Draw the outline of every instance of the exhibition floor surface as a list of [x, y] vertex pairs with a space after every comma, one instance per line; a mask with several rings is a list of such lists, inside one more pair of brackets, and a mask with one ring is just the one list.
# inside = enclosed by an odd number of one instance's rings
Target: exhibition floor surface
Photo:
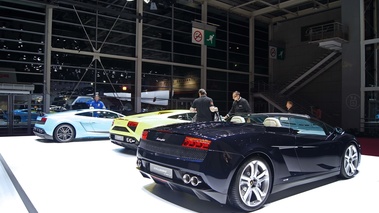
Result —
[[[59, 144], [40, 139], [35, 136], [21, 136], [17, 137], [0, 137], [0, 213], [34, 212], [45, 213], [118, 213], [129, 212], [204, 212], [215, 213], [238, 212], [233, 208], [213, 202], [202, 201], [191, 195], [169, 189], [141, 176], [135, 165], [136, 160], [135, 151], [128, 150], [113, 144], [108, 140], [90, 140]], [[331, 178], [271, 195], [269, 202], [256, 213], [277, 212], [312, 212], [319, 212], [333, 210], [341, 212], [378, 212], [378, 200], [376, 195], [379, 191], [379, 157], [363, 155], [357, 176], [348, 180], [339, 180], [335, 178]], [[12, 194], [12, 190], [18, 192]]]

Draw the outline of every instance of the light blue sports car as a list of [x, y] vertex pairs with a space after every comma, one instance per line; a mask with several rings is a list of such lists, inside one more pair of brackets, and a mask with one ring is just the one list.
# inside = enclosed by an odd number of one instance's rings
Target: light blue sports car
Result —
[[110, 110], [104, 109], [81, 109], [79, 110], [72, 110], [39, 116], [35, 125], [33, 129], [33, 133], [38, 136], [47, 139], [54, 140], [58, 142], [69, 142], [75, 139], [94, 138], [109, 138], [109, 131], [113, 121], [115, 118], [124, 117], [124, 115]]

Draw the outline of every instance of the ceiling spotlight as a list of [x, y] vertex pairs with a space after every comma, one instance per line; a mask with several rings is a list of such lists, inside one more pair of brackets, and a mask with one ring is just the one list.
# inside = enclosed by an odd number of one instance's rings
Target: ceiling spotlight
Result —
[[155, 2], [151, 2], [150, 9], [151, 10], [157, 10], [157, 6]]
[[144, 0], [145, 3], [149, 3], [151, 1], [149, 0]]

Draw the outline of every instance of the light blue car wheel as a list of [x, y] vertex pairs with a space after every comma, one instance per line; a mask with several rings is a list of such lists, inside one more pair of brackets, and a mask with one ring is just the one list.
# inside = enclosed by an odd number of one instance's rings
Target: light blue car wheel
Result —
[[59, 124], [54, 131], [54, 140], [56, 140], [58, 142], [70, 142], [74, 140], [75, 138], [75, 130], [73, 126], [69, 124]]

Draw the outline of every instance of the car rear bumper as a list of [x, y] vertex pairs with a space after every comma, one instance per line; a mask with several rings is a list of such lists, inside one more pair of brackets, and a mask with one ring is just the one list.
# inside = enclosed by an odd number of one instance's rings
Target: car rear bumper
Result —
[[52, 136], [47, 134], [44, 129], [36, 127], [33, 128], [33, 132], [36, 136], [46, 139], [53, 140], [53, 137]]
[[222, 204], [226, 204], [227, 202], [227, 194], [224, 194], [211, 189], [196, 188], [196, 186], [192, 186], [191, 183], [187, 184], [182, 183], [178, 183], [168, 179], [139, 169], [140, 172], [143, 177], [152, 179], [154, 182], [165, 185], [166, 186], [173, 190], [185, 192], [193, 195], [197, 197], [201, 200], [210, 201], [215, 201]]
[[[232, 178], [231, 171], [226, 168], [222, 168], [223, 172], [220, 173], [217, 167], [225, 164], [215, 161], [211, 164], [201, 161], [195, 159], [171, 158], [166, 155], [159, 152], [148, 151], [139, 146], [137, 148], [137, 169], [139, 170], [143, 177], [152, 179], [156, 182], [167, 186], [174, 190], [183, 191], [195, 195], [200, 199], [209, 201], [212, 200], [222, 204], [226, 204], [228, 191], [231, 179]], [[211, 153], [211, 159], [218, 159], [222, 153], [215, 152], [217, 153]]]
[[[139, 143], [139, 141], [134, 138], [114, 134], [110, 134], [109, 139], [110, 137], [111, 142], [117, 145], [122, 146], [126, 148], [129, 148], [136, 149]], [[120, 138], [121, 137], [123, 138]]]

